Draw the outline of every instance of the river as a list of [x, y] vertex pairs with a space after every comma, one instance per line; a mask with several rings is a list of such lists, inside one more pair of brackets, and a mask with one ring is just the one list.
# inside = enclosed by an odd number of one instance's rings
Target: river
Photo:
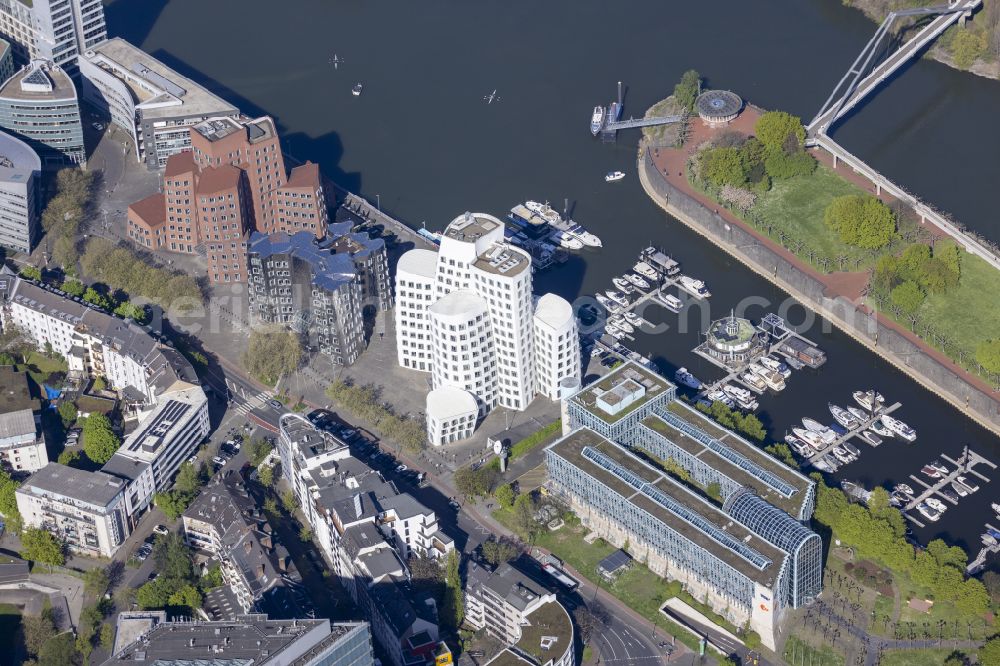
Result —
[[[651, 243], [665, 247], [692, 274], [709, 282], [713, 317], [722, 316], [747, 296], [761, 296], [777, 306], [786, 295], [659, 210], [644, 194], [634, 174], [637, 132], [624, 132], [614, 146], [593, 141], [587, 129], [591, 108], [612, 99], [618, 79], [627, 85], [625, 116], [638, 114], [667, 94], [685, 68], [699, 69], [710, 87], [733, 89], [755, 104], [811, 117], [877, 26], [835, 0], [778, 0], [759, 4], [723, 0], [711, 4], [648, 2], [443, 2], [294, 0], [279, 8], [263, 0], [245, 0], [238, 5], [181, 0], [116, 0], [106, 7], [110, 34], [126, 38], [238, 105], [246, 113], [275, 115], [288, 153], [317, 161], [330, 177], [413, 224], [439, 230], [465, 209], [503, 215], [513, 204], [528, 198], [571, 204], [575, 218], [604, 239], [604, 249], [579, 255], [564, 267], [538, 276], [536, 285], [572, 299], [610, 287], [610, 278], [630, 268], [639, 250]], [[982, 189], [1000, 181], [1000, 126], [985, 121], [1000, 109], [1000, 84], [923, 60], [909, 67], [833, 133], [843, 145], [893, 179], [987, 237], [1000, 241], [1000, 219]], [[892, 440], [875, 450], [863, 446], [863, 457], [837, 475], [869, 486], [902, 480], [944, 451], [955, 458], [965, 444], [1000, 464], [999, 439], [840, 333], [815, 326], [806, 333], [826, 351], [830, 360], [822, 370], [794, 373], [788, 392], [763, 399], [760, 414], [777, 438], [803, 415], [826, 420], [828, 400], [847, 405], [853, 390], [875, 386], [890, 400], [904, 403], [897, 415], [920, 431], [913, 446]], [[916, 535], [923, 541], [939, 536], [976, 552], [991, 500], [1000, 496], [994, 481]], [[672, 324], [668, 333], [640, 336], [636, 348], [653, 356], [668, 374], [681, 364], [709, 378], [712, 370], [689, 351], [698, 343], [698, 325], [680, 333], [675, 317], [662, 311], [648, 316]], [[624, 181], [606, 185], [602, 175], [615, 168], [629, 173]], [[364, 81], [364, 95], [353, 98], [350, 88]], [[495, 89], [500, 99], [489, 105], [482, 99]], [[746, 311], [755, 320], [764, 308]]]

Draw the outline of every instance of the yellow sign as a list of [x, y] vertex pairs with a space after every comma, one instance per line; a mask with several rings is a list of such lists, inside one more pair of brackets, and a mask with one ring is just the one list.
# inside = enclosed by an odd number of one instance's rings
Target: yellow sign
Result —
[[450, 651], [443, 654], [437, 655], [435, 661], [435, 666], [450, 666], [453, 662], [452, 653], [451, 655]]

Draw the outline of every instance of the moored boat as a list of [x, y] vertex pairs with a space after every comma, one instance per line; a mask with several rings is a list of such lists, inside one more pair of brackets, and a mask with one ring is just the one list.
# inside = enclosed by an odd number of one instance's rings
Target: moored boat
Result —
[[883, 442], [882, 438], [873, 432], [869, 430], [865, 430], [858, 435], [864, 441], [874, 447], [878, 446]]
[[679, 276], [679, 285], [694, 296], [702, 299], [707, 298], [711, 295], [704, 281], [684, 275]]
[[883, 424], [881, 419], [877, 419], [867, 427], [873, 432], [884, 437], [890, 437], [895, 436], [893, 432]]
[[970, 490], [965, 486], [957, 481], [952, 481], [951, 486], [952, 490], [961, 497], [969, 496]]
[[550, 234], [550, 238], [560, 246], [566, 249], [578, 250], [583, 248], [583, 243], [579, 239], [572, 236], [565, 232], [559, 230], [555, 230]]
[[796, 427], [792, 429], [794, 436], [807, 443], [815, 449], [818, 450], [822, 449], [826, 444], [819, 434], [805, 429]]
[[760, 376], [748, 371], [739, 376], [740, 380], [758, 390], [762, 391], [766, 389], [766, 384]]
[[940, 513], [930, 507], [926, 503], [922, 502], [916, 506], [916, 508], [922, 516], [935, 523], [940, 517]]
[[926, 465], [921, 468], [921, 472], [927, 476], [934, 479], [940, 478], [941, 474], [933, 465]]
[[942, 501], [934, 497], [930, 497], [925, 500], [926, 504], [940, 513], [946, 511], [947, 507]]
[[851, 430], [858, 427], [860, 424], [856, 418], [846, 410], [832, 403], [828, 403], [828, 408], [835, 420], [845, 428]]
[[773, 358], [769, 356], [763, 356], [758, 360], [764, 367], [783, 376], [784, 378], [788, 378], [791, 374], [791, 371], [785, 363]]
[[908, 484], [904, 483], [900, 483], [895, 486], [894, 490], [904, 493], [905, 495], [912, 496], [914, 495], [914, 491]]
[[603, 294], [599, 293], [595, 295], [596, 300], [604, 307], [609, 310], [616, 310], [619, 308], [618, 304], [613, 301]]
[[605, 113], [605, 108], [599, 105], [594, 107], [590, 127], [592, 133], [595, 137], [600, 132], [604, 125]]
[[642, 289], [650, 289], [650, 284], [644, 278], [634, 273], [629, 273], [624, 275], [625, 280], [626, 279], [634, 285]]
[[612, 279], [614, 286], [620, 290], [625, 291], [630, 290], [632, 287], [629, 281], [622, 277], [616, 277]]
[[961, 484], [965, 487], [972, 493], [973, 493], [979, 490], [979, 486], [967, 478], [965, 475], [956, 477], [956, 481]]
[[624, 307], [626, 307], [629, 305], [629, 301], [627, 297], [619, 291], [613, 290], [606, 290], [605, 293], [607, 297]]
[[614, 326], [623, 331], [627, 333], [631, 333], [634, 332], [634, 327], [622, 318], [621, 317], [617, 317], [609, 321], [614, 325]]
[[916, 439], [917, 435], [916, 431], [905, 423], [888, 415], [883, 415], [881, 418], [882, 423], [897, 436], [907, 441], [912, 442]]
[[644, 261], [638, 261], [633, 267], [634, 271], [642, 276], [652, 280], [656, 280], [658, 276], [657, 272], [654, 268]]
[[863, 410], [857, 407], [849, 406], [845, 409], [852, 415], [861, 423], [866, 421], [871, 418], [871, 415]]
[[855, 401], [863, 408], [871, 412], [879, 411], [884, 405], [885, 399], [881, 394], [873, 390], [868, 391], [855, 391], [852, 395]]
[[360, 81], [353, 86], [352, 91], [352, 96], [361, 96], [363, 89], [363, 85]]
[[608, 172], [605, 177], [606, 182], [614, 182], [622, 179], [625, 177], [625, 173], [621, 171], [614, 171], [612, 172]]
[[731, 408], [735, 408], [736, 404], [723, 390], [715, 390], [706, 394], [705, 398], [711, 402], [721, 402]]
[[642, 322], [641, 318], [638, 315], [631, 311], [627, 311], [623, 313], [624, 319], [629, 323], [636, 327], [641, 326]]
[[666, 294], [660, 293], [658, 298], [665, 307], [672, 312], [679, 313], [683, 306], [683, 302], [678, 298], [670, 294]]
[[690, 372], [684, 367], [680, 367], [675, 373], [674, 377], [675, 381], [686, 387], [697, 390], [702, 388], [702, 382], [699, 380]]

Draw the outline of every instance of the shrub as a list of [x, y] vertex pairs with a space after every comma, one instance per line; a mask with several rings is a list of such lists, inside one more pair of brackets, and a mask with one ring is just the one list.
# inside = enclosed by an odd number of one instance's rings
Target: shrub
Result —
[[824, 213], [824, 223], [839, 234], [840, 240], [846, 244], [867, 249], [877, 249], [883, 247], [889, 243], [895, 231], [895, 218], [893, 212], [879, 200], [869, 195], [846, 195], [834, 199], [827, 207]]

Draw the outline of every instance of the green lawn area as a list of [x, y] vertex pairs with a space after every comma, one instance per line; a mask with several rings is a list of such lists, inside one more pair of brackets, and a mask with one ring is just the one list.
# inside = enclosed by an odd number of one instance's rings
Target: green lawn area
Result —
[[[853, 247], [841, 242], [837, 234], [824, 225], [824, 211], [831, 201], [840, 196], [866, 194], [863, 190], [843, 179], [834, 171], [823, 165], [819, 165], [813, 174], [774, 182], [771, 189], [760, 197], [754, 209], [763, 221], [773, 226], [772, 236], [777, 238], [777, 230], [781, 230], [790, 238], [802, 244], [803, 248], [796, 253], [802, 258], [809, 261], [808, 249], [812, 249], [816, 256], [811, 263], [817, 265], [817, 258], [824, 257], [830, 260], [830, 271], [840, 270], [836, 260], [841, 256], [849, 257], [845, 269], [856, 270], [855, 260], [861, 259], [860, 269], [870, 267], [874, 263], [869, 251]], [[796, 247], [791, 241], [786, 240], [786, 246]]]
[[1000, 272], [978, 257], [963, 252], [961, 256], [961, 276], [958, 287], [946, 294], [929, 294], [918, 312], [922, 320], [939, 332], [945, 334], [972, 357], [978, 344], [989, 338], [995, 337], [1000, 329], [1000, 300], [987, 296], [1000, 293]]
[[879, 666], [939, 666], [943, 665], [948, 656], [955, 651], [950, 648], [942, 648], [940, 649], [896, 650], [889, 650], [884, 652], [879, 662]]
[[843, 666], [845, 662], [845, 657], [828, 646], [816, 648], [806, 643], [795, 636], [789, 636], [785, 645], [784, 658], [789, 666]]

